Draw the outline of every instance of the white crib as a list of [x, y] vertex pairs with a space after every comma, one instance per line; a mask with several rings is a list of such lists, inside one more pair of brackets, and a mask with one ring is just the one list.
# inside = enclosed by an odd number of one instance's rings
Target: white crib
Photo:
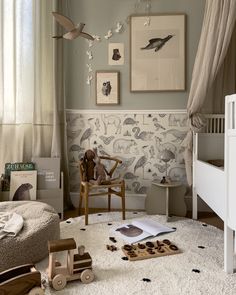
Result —
[[[207, 124], [205, 132], [194, 134], [193, 147], [193, 219], [197, 219], [197, 199], [199, 195], [208, 205], [224, 222], [224, 227], [225, 231], [224, 236], [224, 268], [226, 272], [231, 273], [233, 272], [233, 266], [234, 244], [233, 233], [236, 229], [236, 185], [233, 183], [236, 182], [236, 94], [225, 97], [225, 119], [223, 115], [213, 115], [207, 116]], [[218, 167], [208, 163], [207, 161], [212, 159], [224, 159], [224, 166]]]

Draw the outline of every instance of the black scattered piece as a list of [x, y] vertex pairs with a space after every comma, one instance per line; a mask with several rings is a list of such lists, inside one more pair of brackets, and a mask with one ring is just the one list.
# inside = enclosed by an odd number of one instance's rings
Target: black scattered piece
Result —
[[86, 229], [84, 228], [79, 229], [82, 231], [86, 231]]
[[133, 214], [137, 214], [137, 212], [133, 212]]
[[205, 248], [204, 246], [198, 246], [198, 248], [202, 249], [206, 249]]
[[149, 173], [153, 171], [149, 168], [148, 171]]
[[176, 230], [177, 228], [176, 227], [172, 227], [172, 229]]
[[106, 224], [109, 226], [110, 226], [113, 224], [111, 223]]
[[109, 237], [109, 240], [115, 243], [117, 242], [115, 238], [113, 237]]
[[153, 116], [150, 114], [148, 114], [149, 119], [151, 117]]
[[97, 144], [97, 142], [95, 140], [93, 144]]
[[151, 280], [147, 278], [146, 278], [141, 279], [145, 282], [151, 282]]
[[100, 213], [97, 214], [98, 216], [102, 216], [102, 214]]
[[200, 270], [198, 269], [192, 269], [192, 272], [199, 273], [200, 273]]
[[207, 227], [207, 224], [202, 224], [202, 226]]
[[118, 247], [116, 247], [113, 245], [106, 245], [107, 250], [110, 250], [111, 252], [119, 250], [116, 248]]
[[67, 220], [66, 223], [70, 224], [72, 222], [69, 220]]
[[128, 260], [128, 257], [123, 257], [120, 259], [124, 260]]

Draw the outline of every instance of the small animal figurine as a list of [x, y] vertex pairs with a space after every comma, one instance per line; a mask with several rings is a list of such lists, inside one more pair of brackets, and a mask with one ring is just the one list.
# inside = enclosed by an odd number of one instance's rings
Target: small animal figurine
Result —
[[62, 35], [58, 36], [54, 36], [52, 37], [58, 39], [62, 38], [66, 39], [71, 40], [75, 39], [80, 36], [90, 40], [94, 40], [94, 38], [90, 35], [82, 31], [85, 25], [84, 23], [80, 23], [76, 25], [74, 24], [72, 20], [65, 16], [57, 12], [52, 12], [53, 15], [58, 23], [65, 28], [68, 32]]
[[95, 161], [94, 174], [94, 180], [89, 181], [91, 182], [98, 185], [109, 182], [110, 178], [108, 175], [108, 172], [105, 167], [104, 164], [101, 163], [101, 159], [97, 154], [97, 149], [94, 149], [95, 156], [94, 163]]
[[83, 174], [85, 178], [83, 181], [89, 181], [93, 179], [94, 179], [94, 170], [95, 164], [94, 160], [95, 158], [95, 154], [93, 150], [90, 149], [86, 151], [82, 160]]

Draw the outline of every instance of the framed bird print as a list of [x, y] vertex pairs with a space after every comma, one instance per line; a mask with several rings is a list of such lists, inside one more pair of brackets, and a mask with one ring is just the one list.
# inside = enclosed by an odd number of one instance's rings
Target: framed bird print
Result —
[[185, 14], [175, 14], [171, 15], [160, 15], [130, 16], [130, 40], [131, 44], [130, 49], [130, 88], [131, 92], [140, 92], [171, 91], [185, 91], [185, 21], [186, 17]]
[[96, 104], [99, 105], [115, 105], [119, 104], [119, 72], [117, 71], [97, 71], [96, 74], [96, 84], [95, 82], [96, 87], [95, 91], [96, 93]]

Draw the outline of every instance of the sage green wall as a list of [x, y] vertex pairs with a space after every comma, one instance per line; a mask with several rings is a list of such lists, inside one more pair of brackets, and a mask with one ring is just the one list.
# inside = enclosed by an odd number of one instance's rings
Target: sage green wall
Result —
[[[76, 22], [84, 22], [86, 25], [84, 31], [101, 36], [102, 40], [91, 48], [94, 58], [90, 62], [86, 54], [89, 45], [85, 39], [79, 38], [73, 41], [64, 40], [65, 46], [66, 98], [66, 107], [69, 109], [137, 109], [141, 109], [145, 110], [150, 109], [185, 109], [187, 102], [190, 87], [191, 75], [200, 35], [204, 12], [205, 0], [152, 0], [151, 14], [174, 13], [184, 13], [187, 15], [186, 22], [186, 91], [176, 92], [130, 93], [129, 86], [129, 26], [125, 21], [130, 14], [135, 14], [134, 6], [137, 0], [65, 0], [64, 5], [63, 12]], [[121, 101], [120, 105], [107, 107], [96, 106], [95, 102], [94, 79], [90, 87], [86, 83], [86, 79], [88, 71], [86, 65], [89, 61], [92, 65], [93, 71], [100, 70], [120, 70]], [[125, 64], [122, 66], [108, 66], [108, 46], [109, 42], [113, 43], [120, 42], [125, 44]], [[119, 20], [126, 25], [123, 33], [115, 34], [108, 40], [104, 39], [104, 36], [110, 28], [114, 28]], [[145, 7], [142, 0], [138, 12], [143, 15]]]

